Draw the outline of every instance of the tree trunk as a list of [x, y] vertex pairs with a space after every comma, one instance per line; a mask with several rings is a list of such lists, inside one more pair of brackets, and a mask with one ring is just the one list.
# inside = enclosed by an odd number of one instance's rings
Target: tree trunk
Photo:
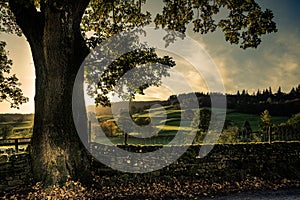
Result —
[[[68, 179], [77, 180], [84, 182], [89, 182], [91, 177], [89, 155], [77, 134], [73, 119], [72, 108], [72, 94], [75, 78], [81, 64], [88, 53], [88, 49], [85, 44], [80, 32], [80, 24], [82, 15], [89, 1], [80, 0], [74, 1], [76, 3], [58, 3], [53, 0], [49, 0], [44, 4], [41, 5], [41, 12], [36, 12], [32, 7], [28, 6], [21, 9], [17, 1], [10, 0], [10, 5], [23, 32], [30, 44], [36, 71], [35, 118], [31, 149], [32, 161], [32, 168], [35, 180], [43, 182], [45, 186], [52, 185], [57, 183], [64, 184]], [[75, 120], [79, 120], [83, 123], [82, 127], [86, 127], [87, 120], [86, 116], [81, 116]], [[83, 95], [76, 103], [82, 104], [82, 109], [85, 110]], [[76, 92], [83, 93], [83, 86], [82, 90]]]

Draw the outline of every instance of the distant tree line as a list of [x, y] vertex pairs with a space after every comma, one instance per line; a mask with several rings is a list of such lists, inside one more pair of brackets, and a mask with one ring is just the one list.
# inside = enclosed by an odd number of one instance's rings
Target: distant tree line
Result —
[[[300, 112], [300, 83], [297, 87], [293, 87], [289, 93], [282, 92], [281, 87], [278, 88], [276, 93], [273, 93], [272, 88], [270, 87], [261, 91], [262, 90], [258, 90], [252, 94], [249, 94], [247, 90], [237, 91], [237, 94], [226, 94], [227, 100], [227, 109], [234, 109], [239, 112], [251, 114], [261, 114], [264, 110], [268, 110], [271, 115], [276, 116], [291, 116]], [[211, 107], [211, 103], [210, 96], [214, 95], [214, 98], [222, 97], [225, 94], [215, 93], [208, 93], [198, 92], [194, 94], [193, 93], [174, 95], [170, 96], [167, 103], [174, 105], [179, 104], [178, 98], [183, 99], [184, 103], [188, 103], [193, 100], [192, 95], [196, 94], [200, 107]]]

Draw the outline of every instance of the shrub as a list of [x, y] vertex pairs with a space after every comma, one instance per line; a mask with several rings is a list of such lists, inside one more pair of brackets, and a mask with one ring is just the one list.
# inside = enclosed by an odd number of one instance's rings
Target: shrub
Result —
[[144, 125], [148, 125], [151, 121], [152, 120], [148, 117], [136, 117], [135, 119], [134, 117], [134, 122], [138, 125], [143, 126]]
[[108, 121], [101, 122], [100, 125], [100, 126], [107, 137], [114, 137], [120, 135], [121, 131], [114, 121], [110, 120], [106, 120]]
[[229, 127], [222, 132], [219, 138], [218, 143], [236, 143], [240, 142], [240, 131], [238, 127], [234, 126], [231, 126]]

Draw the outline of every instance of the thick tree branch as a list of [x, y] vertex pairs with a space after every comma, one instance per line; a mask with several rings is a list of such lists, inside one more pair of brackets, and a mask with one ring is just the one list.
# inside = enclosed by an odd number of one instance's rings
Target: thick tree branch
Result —
[[31, 1], [9, 0], [9, 6], [11, 10], [14, 14], [16, 18], [17, 23], [20, 27], [27, 39], [30, 40], [41, 38], [44, 26], [43, 19], [44, 18], [42, 13], [37, 11], [37, 10], [33, 2], [34, 1], [32, 1]]
[[72, 2], [76, 3], [75, 4], [73, 12], [76, 13], [78, 13], [78, 17], [80, 18], [80, 22], [85, 10], [90, 2], [90, 0], [76, 0]]
[[75, 53], [78, 55], [76, 59], [78, 59], [77, 61], [78, 63], [82, 63], [84, 59], [88, 54], [90, 52], [84, 39], [82, 35], [81, 34], [80, 24], [84, 13], [90, 1], [91, 0], [75, 0], [73, 5], [73, 12], [76, 16], [75, 17], [75, 27], [76, 33], [77, 47], [76, 49], [79, 50]]

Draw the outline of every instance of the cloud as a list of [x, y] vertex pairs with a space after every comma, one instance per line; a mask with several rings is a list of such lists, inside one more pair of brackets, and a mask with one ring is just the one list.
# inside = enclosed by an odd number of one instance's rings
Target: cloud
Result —
[[[229, 93], [234, 93], [238, 90], [246, 89], [250, 93], [270, 87], [272, 87], [275, 92], [280, 85], [284, 91], [289, 92], [291, 88], [299, 84], [300, 70], [300, 38], [298, 32], [285, 32], [281, 32], [264, 38], [263, 42], [258, 49], [253, 49], [243, 50], [236, 46], [228, 44], [222, 40], [221, 33], [217, 33], [203, 38], [192, 35], [193, 38], [198, 40], [199, 44], [205, 49], [217, 66], [223, 78], [226, 90]], [[180, 78], [174, 74], [168, 79], [167, 79], [172, 86], [181, 85], [186, 81], [193, 89], [193, 91], [207, 91], [207, 86], [203, 77], [193, 69], [193, 68], [185, 59], [176, 59], [177, 66], [175, 67], [182, 75], [185, 79]], [[165, 91], [158, 89], [156, 92], [162, 94], [157, 96], [164, 96]], [[204, 71], [209, 71], [211, 69], [203, 67]], [[194, 50], [191, 48], [190, 53]]]
[[[193, 66], [185, 60], [177, 57], [176, 62], [176, 66], [170, 70], [169, 69], [170, 76], [162, 78], [162, 86], [158, 87], [151, 87], [145, 90], [145, 95], [138, 95], [136, 99], [139, 100], [148, 100], [167, 99], [171, 95], [183, 93], [195, 92], [202, 91], [208, 91], [207, 87], [204, 81], [199, 72], [195, 70]], [[173, 54], [173, 58], [175, 57]]]
[[277, 86], [282, 86], [285, 91], [289, 91], [292, 87], [298, 85], [300, 82], [300, 39], [299, 34], [293, 33], [283, 32], [280, 36], [275, 38], [272, 45], [270, 45], [270, 48], [266, 49], [263, 55], [267, 63], [272, 66], [267, 70], [268, 75], [265, 80]]
[[227, 92], [234, 93], [238, 90], [246, 89], [251, 93], [256, 90], [271, 87], [276, 90], [280, 85], [284, 91], [288, 92], [290, 88], [299, 84], [300, 70], [300, 35], [299, 31], [282, 31], [277, 34], [269, 35], [263, 38], [263, 42], [258, 49], [251, 49], [243, 50], [236, 46], [231, 46], [218, 37], [222, 37], [221, 33], [212, 34], [211, 36], [206, 36], [199, 41], [205, 44], [206, 49], [220, 70], [224, 81]]

